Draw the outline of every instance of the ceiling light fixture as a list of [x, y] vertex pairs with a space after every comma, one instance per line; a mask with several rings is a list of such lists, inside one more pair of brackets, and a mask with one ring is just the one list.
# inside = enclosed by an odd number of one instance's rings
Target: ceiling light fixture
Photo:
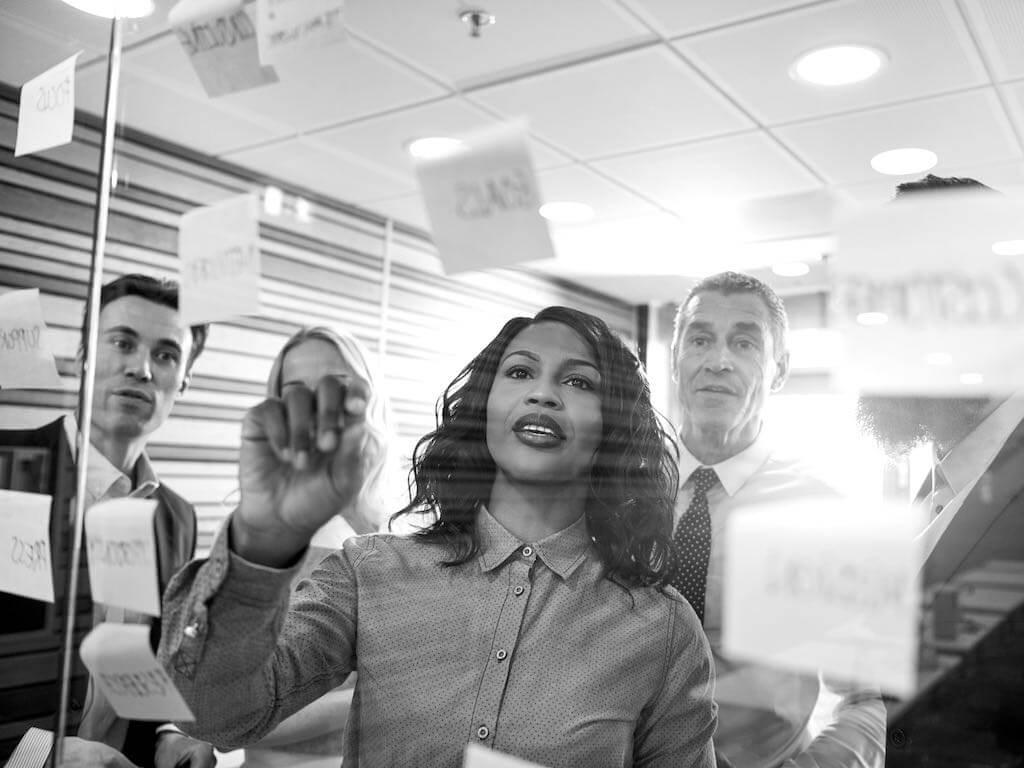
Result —
[[539, 212], [542, 217], [555, 223], [579, 223], [591, 220], [595, 215], [594, 208], [584, 203], [569, 201], [551, 201], [540, 206]]
[[800, 261], [794, 261], [790, 262], [781, 262], [772, 265], [772, 270], [774, 274], [784, 277], [797, 277], [805, 275], [809, 273], [810, 267], [807, 263]]
[[820, 48], [804, 54], [795, 61], [791, 69], [791, 77], [811, 84], [825, 86], [841, 86], [866, 80], [876, 74], [881, 68], [885, 60], [884, 54], [878, 49], [861, 45], [847, 44]]
[[108, 18], [120, 17], [125, 18], [138, 18], [149, 16], [154, 10], [154, 4], [152, 0], [62, 0], [65, 4], [92, 15]]
[[991, 249], [994, 254], [1001, 256], [1019, 256], [1024, 255], [1024, 238], [1015, 240], [997, 241], [992, 244]]
[[267, 186], [264, 191], [263, 207], [265, 212], [269, 215], [275, 216], [280, 215], [283, 209], [284, 196], [282, 190], [275, 186]]
[[857, 323], [866, 326], [877, 326], [886, 324], [889, 318], [884, 312], [864, 312], [857, 315], [856, 319]]
[[477, 8], [463, 10], [459, 13], [459, 17], [462, 22], [470, 26], [470, 36], [476, 38], [481, 36], [482, 28], [492, 25], [496, 23], [496, 17], [485, 10]]
[[295, 203], [295, 211], [296, 217], [300, 222], [309, 223], [312, 218], [312, 208], [310, 202], [304, 198], [300, 197], [297, 197]]
[[447, 137], [435, 137], [423, 137], [411, 141], [405, 146], [408, 154], [417, 159], [435, 159], [454, 154], [464, 148], [464, 143], [458, 139]]
[[937, 154], [927, 149], [917, 148], [900, 148], [882, 152], [874, 156], [870, 162], [871, 166], [875, 171], [887, 175], [906, 175], [919, 173], [931, 169], [937, 164], [938, 160]]

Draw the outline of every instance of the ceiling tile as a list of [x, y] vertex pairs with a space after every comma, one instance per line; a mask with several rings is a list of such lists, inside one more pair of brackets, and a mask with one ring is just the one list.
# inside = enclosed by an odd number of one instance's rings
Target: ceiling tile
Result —
[[934, 173], [945, 176], [947, 168], [990, 163], [1020, 158], [1021, 152], [1008, 120], [993, 89], [985, 88], [968, 92], [778, 128], [774, 130], [777, 136], [832, 184], [846, 184], [877, 179], [879, 174], [870, 167], [870, 159], [879, 152], [900, 147], [918, 147], [933, 150], [940, 157]]
[[658, 208], [640, 197], [581, 165], [573, 165], [539, 173], [539, 182], [544, 202], [561, 201], [569, 201], [585, 203], [594, 209], [596, 218], [605, 220], [661, 213]]
[[[693, 37], [674, 44], [760, 121], [770, 125], [890, 103], [909, 97], [934, 94], [988, 83], [987, 74], [953, 0], [855, 0], [812, 7]], [[869, 44], [881, 48], [890, 59], [882, 71], [868, 81], [835, 88], [825, 88], [798, 82], [788, 74], [796, 57], [817, 47], [850, 42]]]
[[716, 0], [712, 2], [681, 2], [677, 0], [623, 0], [664, 36], [670, 37], [732, 23], [805, 4], [808, 0]]
[[[124, 69], [121, 75], [118, 103], [119, 120], [134, 128], [171, 141], [197, 151], [216, 155], [226, 150], [267, 140], [289, 131], [289, 127], [258, 116], [224, 108], [202, 95], [182, 94], [180, 89], [153, 77], [151, 73]], [[76, 99], [81, 106], [97, 114], [101, 114], [105, 91], [106, 67], [95, 67], [79, 73], [76, 85]]]
[[669, 50], [658, 45], [473, 92], [472, 97], [510, 117], [529, 115], [531, 131], [548, 139], [579, 159], [610, 155], [748, 128], [753, 125]]
[[[374, 162], [400, 173], [412, 174], [412, 162], [404, 148], [411, 139], [427, 136], [448, 136], [468, 133], [475, 130], [496, 125], [499, 121], [474, 105], [468, 104], [460, 97], [452, 97], [442, 101], [403, 110], [338, 128], [316, 133], [318, 141], [329, 143], [355, 156], [372, 158]], [[536, 167], [543, 168], [567, 164], [572, 161], [563, 155], [537, 142], [532, 142], [531, 153]]]
[[[242, 110], [291, 127], [295, 133], [438, 97], [444, 93], [442, 88], [388, 59], [355, 40], [349, 39], [344, 43], [311, 51], [300, 59], [275, 66], [280, 82], [208, 100], [224, 108]], [[195, 98], [207, 98], [194, 71], [177, 39], [169, 36], [139, 47], [125, 57], [125, 70], [141, 73], [150, 72], [167, 79]]]
[[1024, 136], [1024, 81], [1020, 81], [1006, 86], [1000, 86], [1000, 90], [1016, 127], [1018, 136]]
[[964, 0], [963, 4], [976, 36], [986, 54], [997, 80], [1009, 80], [1024, 77], [1024, 4], [1017, 0]]
[[374, 166], [359, 158], [347, 156], [331, 147], [319, 143], [312, 139], [297, 139], [233, 153], [228, 157], [231, 161], [285, 181], [300, 185], [343, 202], [358, 203], [363, 200], [392, 197], [411, 193], [415, 188], [411, 180], [382, 168]]
[[819, 182], [805, 169], [762, 132], [750, 132], [741, 135], [677, 146], [598, 161], [594, 165], [638, 192], [675, 211], [684, 218], [707, 216], [734, 209], [742, 200], [803, 192], [820, 186]]
[[409, 2], [405, 0], [347, 0], [345, 10], [346, 24], [354, 31], [367, 36], [385, 48], [449, 83], [462, 87], [486, 80], [516, 75], [525, 70], [556, 65], [565, 61], [612, 50], [651, 37], [646, 28], [613, 2], [600, 0], [489, 0], [482, 5], [496, 17], [496, 24], [484, 29], [478, 39], [469, 36], [469, 27], [459, 20], [459, 12], [472, 4], [456, 2]]

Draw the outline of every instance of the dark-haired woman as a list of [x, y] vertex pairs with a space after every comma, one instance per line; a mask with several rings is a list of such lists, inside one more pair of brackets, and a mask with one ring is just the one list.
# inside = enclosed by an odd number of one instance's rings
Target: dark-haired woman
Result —
[[289, 573], [318, 525], [358, 488], [365, 399], [359, 389], [322, 379], [314, 392], [299, 387], [250, 411], [243, 426], [241, 503], [207, 561], [192, 563], [178, 575], [166, 594], [161, 657], [197, 717], [190, 730], [220, 746], [245, 744], [358, 670], [358, 679], [346, 740], [346, 762], [363, 766], [460, 766], [465, 745], [475, 743], [549, 766], [713, 766], [711, 738], [716, 723], [710, 651], [693, 611], [677, 594], [661, 590], [676, 478], [672, 445], [654, 412], [638, 361], [600, 319], [557, 306], [510, 321], [445, 391], [437, 429], [419, 442], [414, 459], [415, 497], [405, 513], [432, 511], [436, 523], [415, 536], [375, 535], [351, 539], [287, 600]]

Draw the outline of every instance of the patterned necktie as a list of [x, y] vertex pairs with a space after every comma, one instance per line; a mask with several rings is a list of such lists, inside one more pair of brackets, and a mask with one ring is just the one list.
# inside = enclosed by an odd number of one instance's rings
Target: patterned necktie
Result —
[[672, 556], [669, 571], [669, 581], [690, 603], [702, 623], [704, 618], [705, 590], [711, 543], [711, 525], [707, 493], [719, 481], [714, 469], [700, 467], [691, 474], [693, 493], [689, 506], [679, 521], [673, 536]]

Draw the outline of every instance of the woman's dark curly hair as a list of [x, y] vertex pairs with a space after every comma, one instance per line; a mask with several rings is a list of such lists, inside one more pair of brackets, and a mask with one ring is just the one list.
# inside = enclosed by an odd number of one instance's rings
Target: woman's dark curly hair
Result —
[[601, 319], [573, 309], [556, 306], [543, 309], [532, 318], [518, 317], [507, 322], [498, 334], [458, 375], [446, 389], [437, 406], [437, 428], [417, 442], [410, 473], [411, 503], [393, 516], [424, 511], [434, 515], [434, 523], [416, 534], [424, 539], [446, 544], [453, 556], [445, 565], [461, 565], [479, 554], [479, 543], [475, 528], [478, 507], [489, 500], [496, 469], [486, 442], [487, 401], [503, 355], [512, 339], [528, 326], [546, 322], [561, 323], [576, 332], [590, 347], [601, 375], [603, 434], [591, 468], [586, 513], [590, 535], [610, 577], [630, 586], [663, 583], [667, 568], [673, 506], [678, 484], [678, 448], [650, 402], [650, 388], [638, 359]]

